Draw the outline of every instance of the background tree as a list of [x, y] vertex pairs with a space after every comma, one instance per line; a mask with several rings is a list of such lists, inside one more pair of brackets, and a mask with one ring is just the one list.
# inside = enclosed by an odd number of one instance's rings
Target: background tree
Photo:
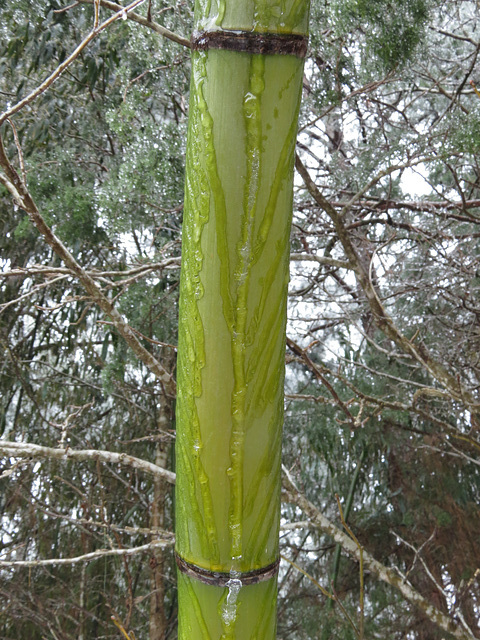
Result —
[[[181, 132], [185, 122], [183, 98], [188, 78], [181, 70], [186, 58], [182, 49], [163, 40], [160, 50], [154, 31], [134, 29], [122, 20], [101, 34], [54, 86], [13, 121], [22, 145], [31, 192], [44, 217], [133, 328], [169, 371], [174, 365], [179, 255], [178, 233], [183, 189], [183, 148]], [[169, 467], [173, 434], [171, 400], [164, 388], [130, 352], [110, 322], [93, 304], [77, 281], [3, 192], [2, 205], [3, 270], [10, 273], [2, 290], [3, 410], [3, 439], [23, 439], [46, 446], [125, 451]], [[162, 481], [142, 472], [92, 463], [48, 463], [19, 465], [2, 483], [6, 490], [2, 502], [5, 549], [18, 548], [16, 558], [51, 557], [50, 551], [64, 549], [66, 555], [77, 556], [102, 548], [141, 546], [150, 541], [154, 528], [172, 529], [172, 495]], [[148, 627], [157, 617], [165, 628], [149, 637], [160, 638], [175, 626], [175, 595], [171, 589], [161, 595], [172, 575], [159, 551], [148, 550], [139, 556], [61, 569], [53, 575], [50, 568], [36, 570], [34, 580], [37, 586], [33, 601], [28, 596], [32, 579], [27, 572], [2, 574], [2, 636], [42, 637], [48, 630], [59, 637], [95, 637], [118, 632], [109, 617], [118, 613], [127, 629], [134, 624], [137, 636], [148, 636]], [[74, 15], [56, 3], [38, 4], [33, 12], [29, 2], [2, 6], [4, 21], [2, 90], [10, 103], [22, 98], [70, 53], [93, 24], [92, 7], [78, 7]], [[4, 141], [8, 156], [16, 154], [13, 131], [6, 125]], [[169, 11], [172, 22], [185, 20], [185, 6]], [[162, 608], [150, 619], [150, 602], [161, 596]], [[66, 517], [90, 522], [67, 523]], [[113, 522], [120, 530], [107, 528]]]
[[[313, 2], [299, 137], [289, 305], [284, 460], [287, 471], [282, 511], [279, 638], [479, 638], [479, 502], [478, 371], [479, 255], [478, 247], [480, 122], [478, 10], [475, 1], [339, 2]], [[171, 549], [173, 524], [172, 469], [172, 373], [175, 359], [178, 277], [189, 56], [183, 36], [192, 32], [192, 5], [151, 1], [131, 11], [123, 21], [121, 5], [102, 1], [98, 24], [119, 13], [116, 21], [93, 38], [50, 88], [15, 113], [0, 127], [6, 159], [0, 172], [1, 270], [1, 492], [0, 636], [7, 638], [73, 638], [122, 637], [117, 624], [138, 637], [176, 638], [176, 597]], [[5, 113], [65, 62], [96, 22], [93, 3], [0, 1], [0, 95]], [[46, 243], [8, 191], [8, 165], [23, 177], [39, 212], [83, 271], [76, 271]], [[353, 538], [343, 530], [336, 493]], [[114, 304], [125, 324], [104, 314]], [[97, 288], [87, 291], [78, 274], [90, 277]], [[95, 552], [83, 562], [57, 563]], [[11, 563], [53, 562], [27, 567]]]

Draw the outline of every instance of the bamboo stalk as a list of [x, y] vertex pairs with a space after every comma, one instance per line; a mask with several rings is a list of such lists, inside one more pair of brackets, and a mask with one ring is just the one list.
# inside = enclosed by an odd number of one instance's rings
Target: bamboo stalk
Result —
[[[187, 640], [225, 638], [275, 638], [276, 575], [260, 580], [261, 570], [277, 563], [280, 496], [280, 456], [283, 409], [284, 352], [294, 151], [303, 74], [303, 61], [298, 55], [271, 52], [289, 47], [288, 34], [293, 34], [296, 47], [306, 31], [308, 0], [280, 2], [275, 12], [272, 2], [247, 0], [198, 4], [193, 53], [183, 238], [179, 338], [177, 421], [177, 530], [176, 553], [191, 566], [222, 574], [222, 582], [205, 584], [194, 573], [179, 574], [179, 638]], [[257, 571], [255, 583], [250, 580], [250, 572]]]

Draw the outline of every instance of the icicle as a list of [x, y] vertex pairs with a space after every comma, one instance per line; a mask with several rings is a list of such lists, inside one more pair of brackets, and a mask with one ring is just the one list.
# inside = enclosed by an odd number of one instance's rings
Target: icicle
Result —
[[[223, 622], [227, 625], [231, 625], [235, 621], [237, 612], [237, 601], [238, 595], [242, 586], [242, 582], [239, 578], [231, 577], [226, 584], [228, 592], [225, 602], [223, 606], [222, 615]], [[231, 571], [231, 575], [235, 573]]]

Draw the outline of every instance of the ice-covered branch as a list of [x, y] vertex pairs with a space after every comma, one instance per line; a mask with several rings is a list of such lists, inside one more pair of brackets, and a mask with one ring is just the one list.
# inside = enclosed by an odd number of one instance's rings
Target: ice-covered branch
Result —
[[175, 396], [175, 383], [171, 375], [154, 356], [142, 344], [132, 329], [88, 272], [78, 263], [70, 252], [47, 224], [37, 207], [27, 187], [7, 157], [2, 141], [0, 136], [0, 165], [4, 173], [0, 173], [0, 180], [9, 191], [17, 204], [26, 211], [34, 225], [49, 245], [81, 283], [91, 298], [111, 320], [117, 330], [138, 357], [162, 383], [167, 394], [171, 396]]
[[[341, 214], [336, 210], [319, 190], [301, 159], [297, 156], [295, 166], [303, 180], [306, 188], [310, 195], [332, 220], [336, 233], [351, 267], [354, 271], [358, 282], [362, 289], [372, 312], [372, 316], [376, 324], [402, 351], [410, 356], [430, 373], [448, 392], [452, 399], [462, 402], [472, 409], [477, 411], [480, 405], [476, 397], [462, 384], [457, 375], [453, 374], [434, 358], [424, 345], [408, 338], [402, 333], [384, 307], [370, 276], [358, 254], [344, 220], [343, 214], [366, 191], [367, 187], [351, 198]], [[368, 188], [375, 182], [370, 181]]]
[[0, 440], [0, 452], [7, 456], [18, 458], [32, 458], [64, 460], [89, 461], [94, 461], [98, 460], [102, 462], [117, 464], [145, 471], [156, 477], [160, 477], [172, 484], [175, 482], [175, 473], [160, 467], [150, 462], [127, 454], [102, 450], [89, 449], [85, 450], [77, 450], [68, 448], [55, 448], [42, 446], [31, 443], [22, 443], [5, 440]]
[[40, 560], [32, 560], [12, 561], [0, 559], [0, 567], [36, 567], [58, 565], [71, 565], [90, 561], [109, 556], [118, 556], [133, 555], [146, 552], [156, 548], [164, 548], [172, 545], [172, 541], [169, 539], [165, 540], [156, 540], [150, 543], [136, 547], [121, 549], [100, 549], [80, 556], [68, 558], [55, 558]]
[[[476, 640], [474, 636], [469, 633], [451, 618], [442, 612], [425, 599], [400, 573], [393, 569], [384, 565], [371, 556], [366, 550], [362, 548], [363, 564], [364, 570], [373, 574], [378, 579], [388, 584], [400, 592], [405, 599], [419, 609], [437, 626], [459, 640]], [[336, 526], [316, 507], [304, 496], [296, 486], [288, 470], [284, 467], [284, 486], [289, 500], [300, 508], [318, 528], [337, 542], [348, 555], [360, 561], [360, 549], [354, 540]]]
[[[185, 47], [190, 48], [190, 41], [186, 38], [173, 32], [159, 24], [134, 12], [128, 12], [128, 19], [149, 28], [160, 35]], [[105, 0], [100, 0], [100, 5], [105, 8], [118, 12], [123, 10], [122, 6], [116, 3]], [[79, 4], [94, 4], [94, 0], [78, 0]]]
[[75, 49], [43, 82], [24, 98], [0, 115], [0, 126], [13, 115], [20, 111], [42, 94], [49, 88], [78, 57], [81, 53], [99, 33], [105, 29], [118, 19], [145, 1], [145, 0], [135, 0], [125, 7], [119, 6], [119, 10], [100, 25], [96, 25]]

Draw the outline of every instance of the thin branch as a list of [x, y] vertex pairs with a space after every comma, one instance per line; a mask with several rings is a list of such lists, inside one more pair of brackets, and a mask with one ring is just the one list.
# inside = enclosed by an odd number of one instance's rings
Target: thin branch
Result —
[[49, 245], [78, 279], [92, 299], [112, 321], [117, 330], [138, 357], [162, 383], [168, 395], [174, 396], [176, 386], [172, 377], [156, 358], [141, 343], [130, 326], [121, 315], [87, 271], [82, 267], [45, 222], [25, 184], [7, 158], [1, 137], [0, 138], [0, 165], [5, 173], [0, 173], [0, 180], [10, 192], [17, 204], [26, 211], [33, 223]]
[[109, 556], [120, 556], [133, 555], [145, 552], [155, 548], [164, 548], [171, 545], [171, 540], [157, 540], [141, 546], [123, 549], [100, 549], [80, 556], [68, 558], [56, 558], [41, 560], [34, 560], [14, 561], [0, 560], [0, 567], [33, 567], [59, 565], [71, 565], [84, 562], [89, 562], [101, 558]]
[[329, 599], [336, 600], [335, 596], [329, 592], [312, 576], [306, 571], [293, 561], [286, 556], [282, 554], [279, 555], [284, 561], [288, 563], [294, 568], [301, 573], [306, 577], [320, 590], [323, 595]]
[[152, 463], [124, 453], [113, 452], [104, 450], [77, 450], [69, 448], [62, 449], [42, 446], [29, 443], [23, 443], [4, 440], [0, 440], [0, 452], [7, 456], [17, 458], [33, 458], [82, 461], [100, 461], [106, 463], [118, 464], [148, 472], [155, 477], [161, 477], [171, 484], [175, 484], [175, 473], [160, 467]]
[[26, 185], [26, 172], [24, 159], [16, 127], [12, 120], [8, 119], [7, 121], [11, 127], [13, 132], [15, 144], [17, 149], [18, 157], [19, 162], [22, 175], [23, 181]]
[[[347, 521], [353, 504], [353, 500], [363, 463], [366, 456], [366, 449], [364, 448], [357, 463], [356, 468], [351, 481], [346, 501], [344, 515], [340, 504], [339, 508], [346, 522]], [[336, 546], [332, 570], [332, 577], [331, 581], [334, 589], [336, 587], [340, 563], [341, 551], [341, 547], [338, 543]]]
[[337, 603], [357, 636], [359, 636], [359, 631], [357, 627], [340, 600], [337, 595], [329, 592], [312, 576], [306, 571], [293, 561], [281, 553], [280, 556], [281, 558], [288, 563], [295, 569], [302, 574], [316, 586], [328, 599]]
[[[115, 277], [123, 277], [128, 276], [127, 282], [129, 282], [130, 278], [138, 275], [147, 274], [152, 271], [177, 268], [180, 266], [180, 257], [173, 257], [167, 258], [162, 262], [148, 263], [122, 270], [100, 271], [96, 269], [86, 270], [87, 275], [95, 279], [105, 279]], [[20, 267], [7, 271], [0, 271], [0, 277], [13, 277], [46, 276], [58, 274], [74, 275], [76, 274], [66, 267], [53, 267], [35, 264], [27, 267]], [[125, 284], [125, 280], [118, 280], [108, 284], [121, 285]]]
[[336, 259], [324, 256], [320, 256], [315, 254], [291, 253], [290, 256], [290, 260], [299, 262], [304, 261], [316, 262], [323, 265], [331, 266], [339, 268], [348, 269], [352, 269], [352, 268], [349, 262]]
[[53, 11], [54, 14], [60, 14], [66, 12], [71, 9], [79, 5], [79, 2], [77, 1], [65, 7]]
[[409, 160], [406, 162], [401, 164], [389, 166], [389, 167], [377, 173], [364, 187], [354, 194], [350, 200], [344, 206], [340, 215], [344, 216], [350, 209], [354, 205], [361, 199], [363, 195], [369, 191], [374, 186], [383, 178], [388, 176], [395, 172], [400, 171], [425, 162], [433, 160], [431, 157], [421, 157], [414, 160]]
[[111, 619], [115, 625], [121, 632], [123, 636], [127, 640], [135, 640], [135, 636], [133, 632], [131, 632], [128, 635], [121, 621], [114, 616], [111, 616]]
[[333, 399], [326, 398], [323, 396], [316, 396], [312, 394], [285, 394], [285, 398], [291, 400], [307, 401], [312, 401], [316, 403], [325, 404], [336, 405], [336, 403]]
[[119, 10], [109, 18], [97, 27], [93, 29], [66, 59], [59, 65], [55, 71], [42, 82], [38, 87], [12, 107], [0, 115], [0, 126], [9, 118], [16, 113], [32, 102], [49, 88], [77, 58], [80, 54], [90, 43], [100, 33], [125, 14], [129, 12], [146, 0], [135, 0], [125, 7], [118, 6]]
[[296, 563], [281, 553], [280, 555], [281, 558], [288, 563], [296, 570], [303, 575], [315, 585], [321, 592], [324, 595], [331, 601], [336, 602], [342, 611], [349, 623], [353, 629], [358, 638], [359, 632], [357, 627], [349, 614], [336, 594], [329, 593], [317, 580], [306, 571], [302, 568]]
[[[474, 636], [467, 632], [452, 619], [434, 606], [415, 590], [413, 586], [400, 575], [398, 571], [384, 565], [371, 556], [367, 551], [363, 550], [363, 563], [365, 570], [369, 571], [378, 579], [388, 584], [400, 592], [405, 599], [419, 609], [437, 626], [459, 640], [477, 640]], [[284, 476], [284, 486], [289, 500], [300, 508], [321, 531], [333, 538], [333, 540], [341, 545], [345, 552], [360, 561], [360, 552], [356, 543], [346, 534], [337, 527], [316, 507], [302, 494], [296, 486], [288, 470], [283, 466]]]
[[[21, 301], [28, 298], [32, 296], [39, 291], [63, 280], [68, 276], [62, 275], [57, 277], [49, 279], [47, 282], [44, 282], [34, 286], [27, 292], [11, 300], [0, 305], [0, 316], [8, 307], [15, 305]], [[62, 303], [55, 308], [59, 308], [63, 306]]]
[[[411, 356], [425, 368], [449, 393], [453, 399], [463, 402], [473, 409], [478, 410], [479, 405], [478, 401], [472, 394], [460, 381], [458, 377], [445, 369], [443, 365], [437, 362], [422, 344], [416, 344], [403, 335], [385, 309], [354, 246], [349, 233], [346, 228], [342, 217], [321, 193], [310, 176], [305, 166], [297, 155], [295, 166], [304, 181], [307, 190], [320, 207], [326, 212], [331, 219], [349, 262], [354, 270], [357, 280], [363, 290], [371, 310], [375, 323], [402, 351]], [[357, 196], [353, 196], [349, 204], [353, 203]], [[360, 193], [364, 193], [367, 189], [363, 189]]]
[[37, 501], [36, 506], [46, 515], [52, 518], [60, 519], [82, 528], [92, 527], [105, 529], [134, 536], [140, 535], [151, 536], [155, 535], [160, 537], [166, 544], [168, 540], [173, 545], [175, 541], [175, 537], [173, 533], [158, 527], [131, 527], [127, 526], [121, 527], [109, 522], [101, 522], [85, 518], [74, 518], [64, 514], [55, 512], [45, 507]]
[[[160, 35], [187, 48], [191, 47], [190, 41], [186, 38], [173, 32], [159, 24], [134, 12], [129, 12], [127, 18], [151, 29]], [[120, 12], [124, 10], [123, 6], [108, 0], [100, 0], [100, 5], [113, 11]], [[93, 4], [97, 0], [78, 0], [78, 4]]]
[[97, 29], [99, 24], [99, 14], [100, 4], [99, 0], [95, 0], [94, 3], [94, 29]]
[[[421, 547], [417, 549], [407, 541], [402, 538], [399, 534], [394, 531], [390, 532], [401, 542], [411, 549], [414, 553], [414, 564], [417, 558], [418, 558], [423, 566], [426, 573], [442, 596], [448, 601], [449, 597], [442, 586], [439, 583], [431, 572], [426, 563], [421, 555], [421, 551], [424, 546], [433, 539], [435, 531], [429, 539], [423, 543]], [[465, 630], [473, 636], [473, 632], [468, 625], [461, 611], [457, 611], [455, 612]]]
[[327, 388], [335, 402], [345, 414], [348, 422], [353, 429], [361, 425], [350, 411], [347, 406], [338, 395], [335, 389], [325, 376], [319, 365], [313, 362], [309, 356], [306, 350], [302, 349], [299, 345], [289, 338], [287, 336], [287, 344], [290, 349], [306, 363], [308, 367], [322, 383]]
[[[155, 345], [163, 347], [172, 349], [176, 352], [178, 347], [175, 345], [161, 341], [156, 340], [148, 337], [142, 333], [137, 329], [132, 327], [132, 331], [137, 335], [148, 342]], [[106, 321], [98, 321], [98, 324], [109, 325], [114, 326], [114, 323]]]

